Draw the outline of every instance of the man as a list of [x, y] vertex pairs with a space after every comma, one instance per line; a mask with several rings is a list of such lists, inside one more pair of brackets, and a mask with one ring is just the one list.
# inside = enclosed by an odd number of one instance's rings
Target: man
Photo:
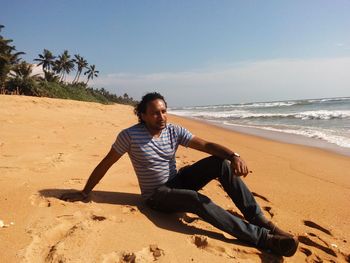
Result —
[[[249, 169], [239, 154], [221, 145], [206, 141], [192, 134], [185, 128], [167, 123], [167, 105], [164, 97], [155, 92], [146, 94], [135, 108], [135, 113], [139, 119], [139, 123], [120, 132], [106, 157], [95, 168], [82, 191], [75, 192], [62, 195], [63, 200], [73, 201], [84, 200], [113, 164], [119, 160], [124, 153], [128, 153], [137, 176], [141, 190], [141, 194], [148, 206], [156, 210], [166, 212], [190, 212], [196, 214], [209, 223], [241, 240], [261, 248], [269, 249], [278, 255], [291, 256], [297, 251], [298, 242], [296, 238], [278, 228], [265, 218], [259, 206], [251, 193], [240, 177], [248, 175]], [[218, 179], [224, 189], [243, 214], [247, 221], [236, 217], [214, 203], [206, 196], [197, 191], [214, 179]], [[179, 145], [205, 152], [212, 155], [178, 171], [177, 172], [175, 154]]]

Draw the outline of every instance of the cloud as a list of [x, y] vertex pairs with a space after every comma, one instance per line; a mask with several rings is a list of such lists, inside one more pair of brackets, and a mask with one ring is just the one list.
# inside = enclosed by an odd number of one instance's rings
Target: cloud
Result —
[[166, 96], [170, 105], [176, 106], [233, 103], [260, 101], [266, 101], [286, 99], [349, 96], [350, 78], [350, 56], [341, 58], [307, 59], [281, 59], [243, 62], [184, 72], [159, 72], [148, 74], [118, 73], [101, 76], [92, 82], [95, 87], [103, 87], [118, 94], [127, 93], [137, 99], [147, 92], [152, 91], [158, 91]]

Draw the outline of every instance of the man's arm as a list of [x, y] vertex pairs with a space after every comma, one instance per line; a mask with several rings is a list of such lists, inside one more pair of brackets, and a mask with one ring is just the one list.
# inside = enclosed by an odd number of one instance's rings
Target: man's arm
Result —
[[188, 145], [188, 147], [216, 156], [223, 159], [227, 159], [227, 160], [231, 161], [231, 166], [235, 175], [242, 176], [246, 176], [249, 172], [248, 168], [245, 163], [244, 160], [237, 156], [235, 156], [234, 152], [222, 145], [206, 141], [196, 136], [194, 136], [190, 141]]
[[115, 163], [120, 159], [121, 155], [116, 152], [112, 147], [109, 152], [104, 158], [96, 167], [91, 174], [83, 190], [81, 191], [77, 191], [63, 194], [61, 197], [62, 200], [69, 201], [80, 201], [85, 199], [89, 196], [88, 195], [103, 177], [111, 166]]

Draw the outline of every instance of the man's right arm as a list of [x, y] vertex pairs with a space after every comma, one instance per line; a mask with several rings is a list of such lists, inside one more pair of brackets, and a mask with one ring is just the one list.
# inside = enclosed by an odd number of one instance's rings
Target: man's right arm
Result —
[[77, 191], [63, 194], [60, 199], [67, 201], [81, 201], [87, 198], [89, 194], [92, 190], [104, 176], [110, 167], [120, 159], [122, 155], [118, 154], [112, 147], [109, 152], [104, 158], [96, 167], [91, 174], [83, 190], [81, 191]]

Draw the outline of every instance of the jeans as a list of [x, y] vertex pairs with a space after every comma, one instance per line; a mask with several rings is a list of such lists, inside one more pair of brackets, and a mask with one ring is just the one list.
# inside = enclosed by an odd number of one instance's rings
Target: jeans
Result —
[[190, 166], [181, 169], [175, 177], [164, 185], [155, 190], [152, 196], [145, 203], [153, 209], [164, 212], [189, 212], [197, 215], [207, 222], [221, 230], [241, 240], [259, 247], [263, 246], [266, 240], [269, 230], [249, 223], [233, 215], [217, 205], [206, 196], [197, 192], [213, 179], [218, 179], [224, 189], [229, 196], [242, 213], [247, 221], [251, 221], [257, 216], [261, 215], [262, 212], [254, 197], [240, 177], [233, 175], [231, 171], [230, 163], [226, 160], [221, 159], [217, 157], [211, 156], [199, 161]]

